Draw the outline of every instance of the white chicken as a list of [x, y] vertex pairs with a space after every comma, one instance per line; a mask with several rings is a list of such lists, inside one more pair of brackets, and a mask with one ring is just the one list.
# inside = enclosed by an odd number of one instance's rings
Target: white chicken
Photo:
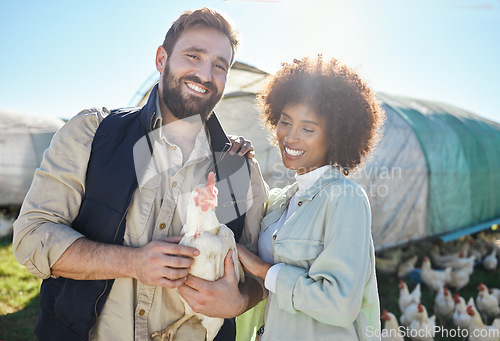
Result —
[[396, 273], [399, 261], [397, 258], [393, 258], [389, 259], [388, 258], [376, 257], [376, 261], [375, 263], [377, 272], [388, 274], [392, 274]]
[[458, 270], [452, 270], [449, 281], [446, 283], [451, 287], [452, 287], [457, 291], [459, 291], [469, 283], [470, 279], [470, 275], [472, 274], [473, 270], [473, 264], [469, 264]]
[[391, 313], [384, 310], [381, 317], [384, 321], [384, 327], [381, 333], [381, 340], [388, 341], [405, 341], [401, 331], [397, 320], [394, 314]]
[[452, 316], [455, 306], [455, 302], [452, 296], [447, 287], [443, 287], [438, 293], [435, 298], [434, 303], [434, 313], [439, 320], [442, 326]]
[[435, 316], [429, 317], [426, 309], [423, 305], [419, 303], [417, 307], [417, 314], [414, 319], [409, 326], [410, 330], [412, 330], [410, 335], [416, 335], [416, 337], [411, 337], [415, 340], [430, 341], [434, 339], [436, 329]]
[[473, 238], [469, 240], [470, 245], [469, 252], [470, 255], [475, 255], [478, 260], [482, 259], [487, 253], [488, 248], [489, 250], [489, 243], [486, 241], [483, 233], [481, 233], [475, 238]]
[[476, 300], [477, 310], [482, 314], [484, 319], [487, 320], [491, 317], [497, 317], [500, 313], [500, 309], [499, 304], [497, 298], [493, 295], [489, 293], [487, 286], [483, 283], [481, 283], [478, 288], [479, 292]]
[[462, 329], [467, 329], [471, 319], [471, 317], [467, 312], [467, 306], [463, 297], [462, 297], [457, 294], [456, 293], [454, 297], [455, 305], [455, 309], [452, 316], [453, 321], [456, 326]]
[[418, 303], [411, 303], [407, 306], [402, 314], [399, 319], [400, 323], [405, 326], [409, 326], [411, 323], [415, 318], [418, 313], [418, 304], [420, 304], [420, 302]]
[[415, 255], [402, 262], [398, 265], [397, 272], [399, 278], [402, 278], [408, 275], [415, 267], [415, 265], [418, 259], [418, 255]]
[[[195, 258], [190, 270], [191, 274], [206, 280], [214, 281], [224, 276], [224, 261], [228, 251], [232, 249], [232, 257], [237, 277], [240, 282], [244, 281], [243, 269], [239, 261], [233, 232], [225, 224], [220, 224], [215, 214], [214, 210], [217, 205], [217, 197], [218, 191], [215, 186], [216, 182], [215, 173], [209, 172], [206, 186], [198, 185], [190, 195], [187, 210], [187, 219], [182, 229], [183, 237], [179, 244], [191, 246], [199, 250], [200, 254]], [[179, 327], [185, 322], [194, 316], [200, 319], [203, 326], [206, 330], [206, 341], [213, 341], [224, 321], [224, 318], [214, 318], [193, 312], [190, 306], [180, 297], [184, 304], [185, 310], [184, 316], [170, 325], [165, 330], [151, 334], [151, 338], [159, 337], [163, 340], [173, 341]]]
[[420, 302], [421, 296], [421, 291], [420, 284], [417, 284], [413, 290], [411, 294], [410, 293], [408, 288], [405, 282], [401, 280], [400, 279], [399, 285], [400, 293], [398, 301], [399, 306], [401, 313], [405, 313], [404, 312], [408, 306], [408, 305], [412, 303], [417, 304]]
[[500, 319], [496, 319], [491, 326], [485, 325], [479, 314], [474, 306], [471, 305], [467, 307], [467, 312], [471, 318], [468, 328], [469, 341], [500, 341]]
[[500, 289], [496, 288], [489, 288], [489, 290], [490, 294], [491, 294], [496, 297], [500, 305]]
[[433, 245], [429, 253], [431, 257], [432, 261], [436, 266], [446, 268], [444, 267], [450, 266], [449, 264], [453, 262], [457, 259], [462, 255], [463, 255], [463, 252], [456, 252], [448, 254], [441, 254], [437, 245]]
[[493, 248], [492, 252], [483, 258], [483, 267], [488, 271], [492, 272], [496, 270], [498, 263], [497, 257], [496, 256], [497, 252], [495, 248]]
[[437, 292], [437, 291], [441, 290], [451, 278], [451, 274], [452, 268], [448, 267], [443, 271], [433, 270], [431, 267], [431, 263], [429, 257], [424, 257], [421, 268], [421, 278], [424, 283], [432, 290]]

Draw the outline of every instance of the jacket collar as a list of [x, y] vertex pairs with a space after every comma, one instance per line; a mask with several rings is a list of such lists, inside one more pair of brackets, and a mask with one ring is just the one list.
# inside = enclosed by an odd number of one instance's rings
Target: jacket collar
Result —
[[[318, 180], [307, 190], [303, 194], [299, 196], [300, 199], [305, 200], [311, 200], [325, 187], [332, 182], [345, 177], [339, 169], [335, 167], [331, 167], [330, 169], [326, 170]], [[296, 181], [284, 194], [284, 203], [288, 203], [290, 199], [295, 193], [298, 188]]]
[[[209, 137], [212, 149], [215, 152], [224, 152], [229, 148], [230, 142], [225, 133], [220, 122], [213, 111], [212, 114], [205, 123], [206, 126], [209, 133]], [[158, 89], [158, 82], [152, 89], [147, 102], [141, 110], [141, 123], [149, 133], [154, 130], [156, 107], [156, 100]]]

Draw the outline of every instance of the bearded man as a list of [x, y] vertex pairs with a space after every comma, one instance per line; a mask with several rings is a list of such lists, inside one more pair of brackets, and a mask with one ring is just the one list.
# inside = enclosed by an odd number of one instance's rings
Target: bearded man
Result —
[[[226, 183], [228, 200], [217, 214], [220, 221], [232, 228], [238, 241], [255, 251], [264, 202], [267, 198], [266, 189], [256, 161], [232, 155], [239, 150], [244, 154], [251, 146], [238, 144], [229, 147], [229, 141], [212, 110], [222, 96], [238, 41], [231, 26], [220, 13], [206, 8], [197, 10], [183, 13], [173, 24], [156, 54], [156, 66], [161, 75], [144, 107], [109, 110], [105, 108], [84, 110], [73, 118], [56, 133], [34, 178], [14, 227], [14, 251], [18, 261], [37, 277], [44, 279], [41, 289], [41, 312], [35, 332], [40, 340], [149, 340], [151, 334], [181, 317], [185, 311], [177, 292], [198, 312], [213, 317], [232, 318], [252, 307], [262, 298], [264, 291], [261, 284], [251, 277], [239, 286], [232, 265], [227, 267], [224, 277], [211, 283], [187, 274], [199, 250], [178, 244], [186, 210], [188, 195], [198, 184], [205, 183], [207, 172], [215, 170], [221, 185]], [[197, 319], [191, 319], [178, 330], [176, 340], [203, 340], [206, 332]], [[234, 326], [227, 322], [215, 340], [234, 340]], [[246, 180], [230, 181], [234, 173], [246, 174]], [[232, 264], [231, 257], [226, 257], [226, 265]]]

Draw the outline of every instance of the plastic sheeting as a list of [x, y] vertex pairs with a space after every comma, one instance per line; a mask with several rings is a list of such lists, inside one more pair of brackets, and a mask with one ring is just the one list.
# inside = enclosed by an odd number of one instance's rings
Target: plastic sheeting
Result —
[[49, 146], [52, 136], [65, 122], [57, 117], [49, 117], [30, 115], [1, 110], [0, 113], [0, 205], [4, 206], [21, 204], [31, 184], [31, 181], [35, 170], [40, 164], [44, 150]]
[[379, 249], [401, 244], [408, 241], [422, 238], [427, 236], [426, 224], [428, 187], [427, 169], [424, 157], [418, 140], [407, 122], [389, 107], [384, 105], [386, 113], [386, 121], [384, 126], [383, 137], [371, 157], [366, 161], [364, 166], [352, 174], [350, 178], [361, 185], [368, 194], [372, 211], [372, 231], [375, 247]]
[[427, 235], [438, 235], [468, 227], [500, 217], [500, 126], [492, 122], [451, 106], [438, 103], [384, 95], [383, 100], [408, 122], [418, 139], [426, 160], [429, 182], [427, 229]]

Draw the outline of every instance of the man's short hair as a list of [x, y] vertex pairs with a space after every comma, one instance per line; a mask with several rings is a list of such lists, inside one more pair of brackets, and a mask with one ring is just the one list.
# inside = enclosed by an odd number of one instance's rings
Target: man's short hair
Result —
[[166, 34], [165, 39], [162, 45], [166, 52], [170, 56], [176, 43], [180, 36], [185, 30], [198, 25], [204, 26], [215, 29], [223, 33], [228, 37], [232, 50], [231, 65], [233, 62], [236, 49], [239, 43], [238, 38], [238, 33], [233, 28], [227, 19], [220, 13], [212, 9], [211, 9], [205, 7], [197, 10], [184, 12], [172, 25]]

